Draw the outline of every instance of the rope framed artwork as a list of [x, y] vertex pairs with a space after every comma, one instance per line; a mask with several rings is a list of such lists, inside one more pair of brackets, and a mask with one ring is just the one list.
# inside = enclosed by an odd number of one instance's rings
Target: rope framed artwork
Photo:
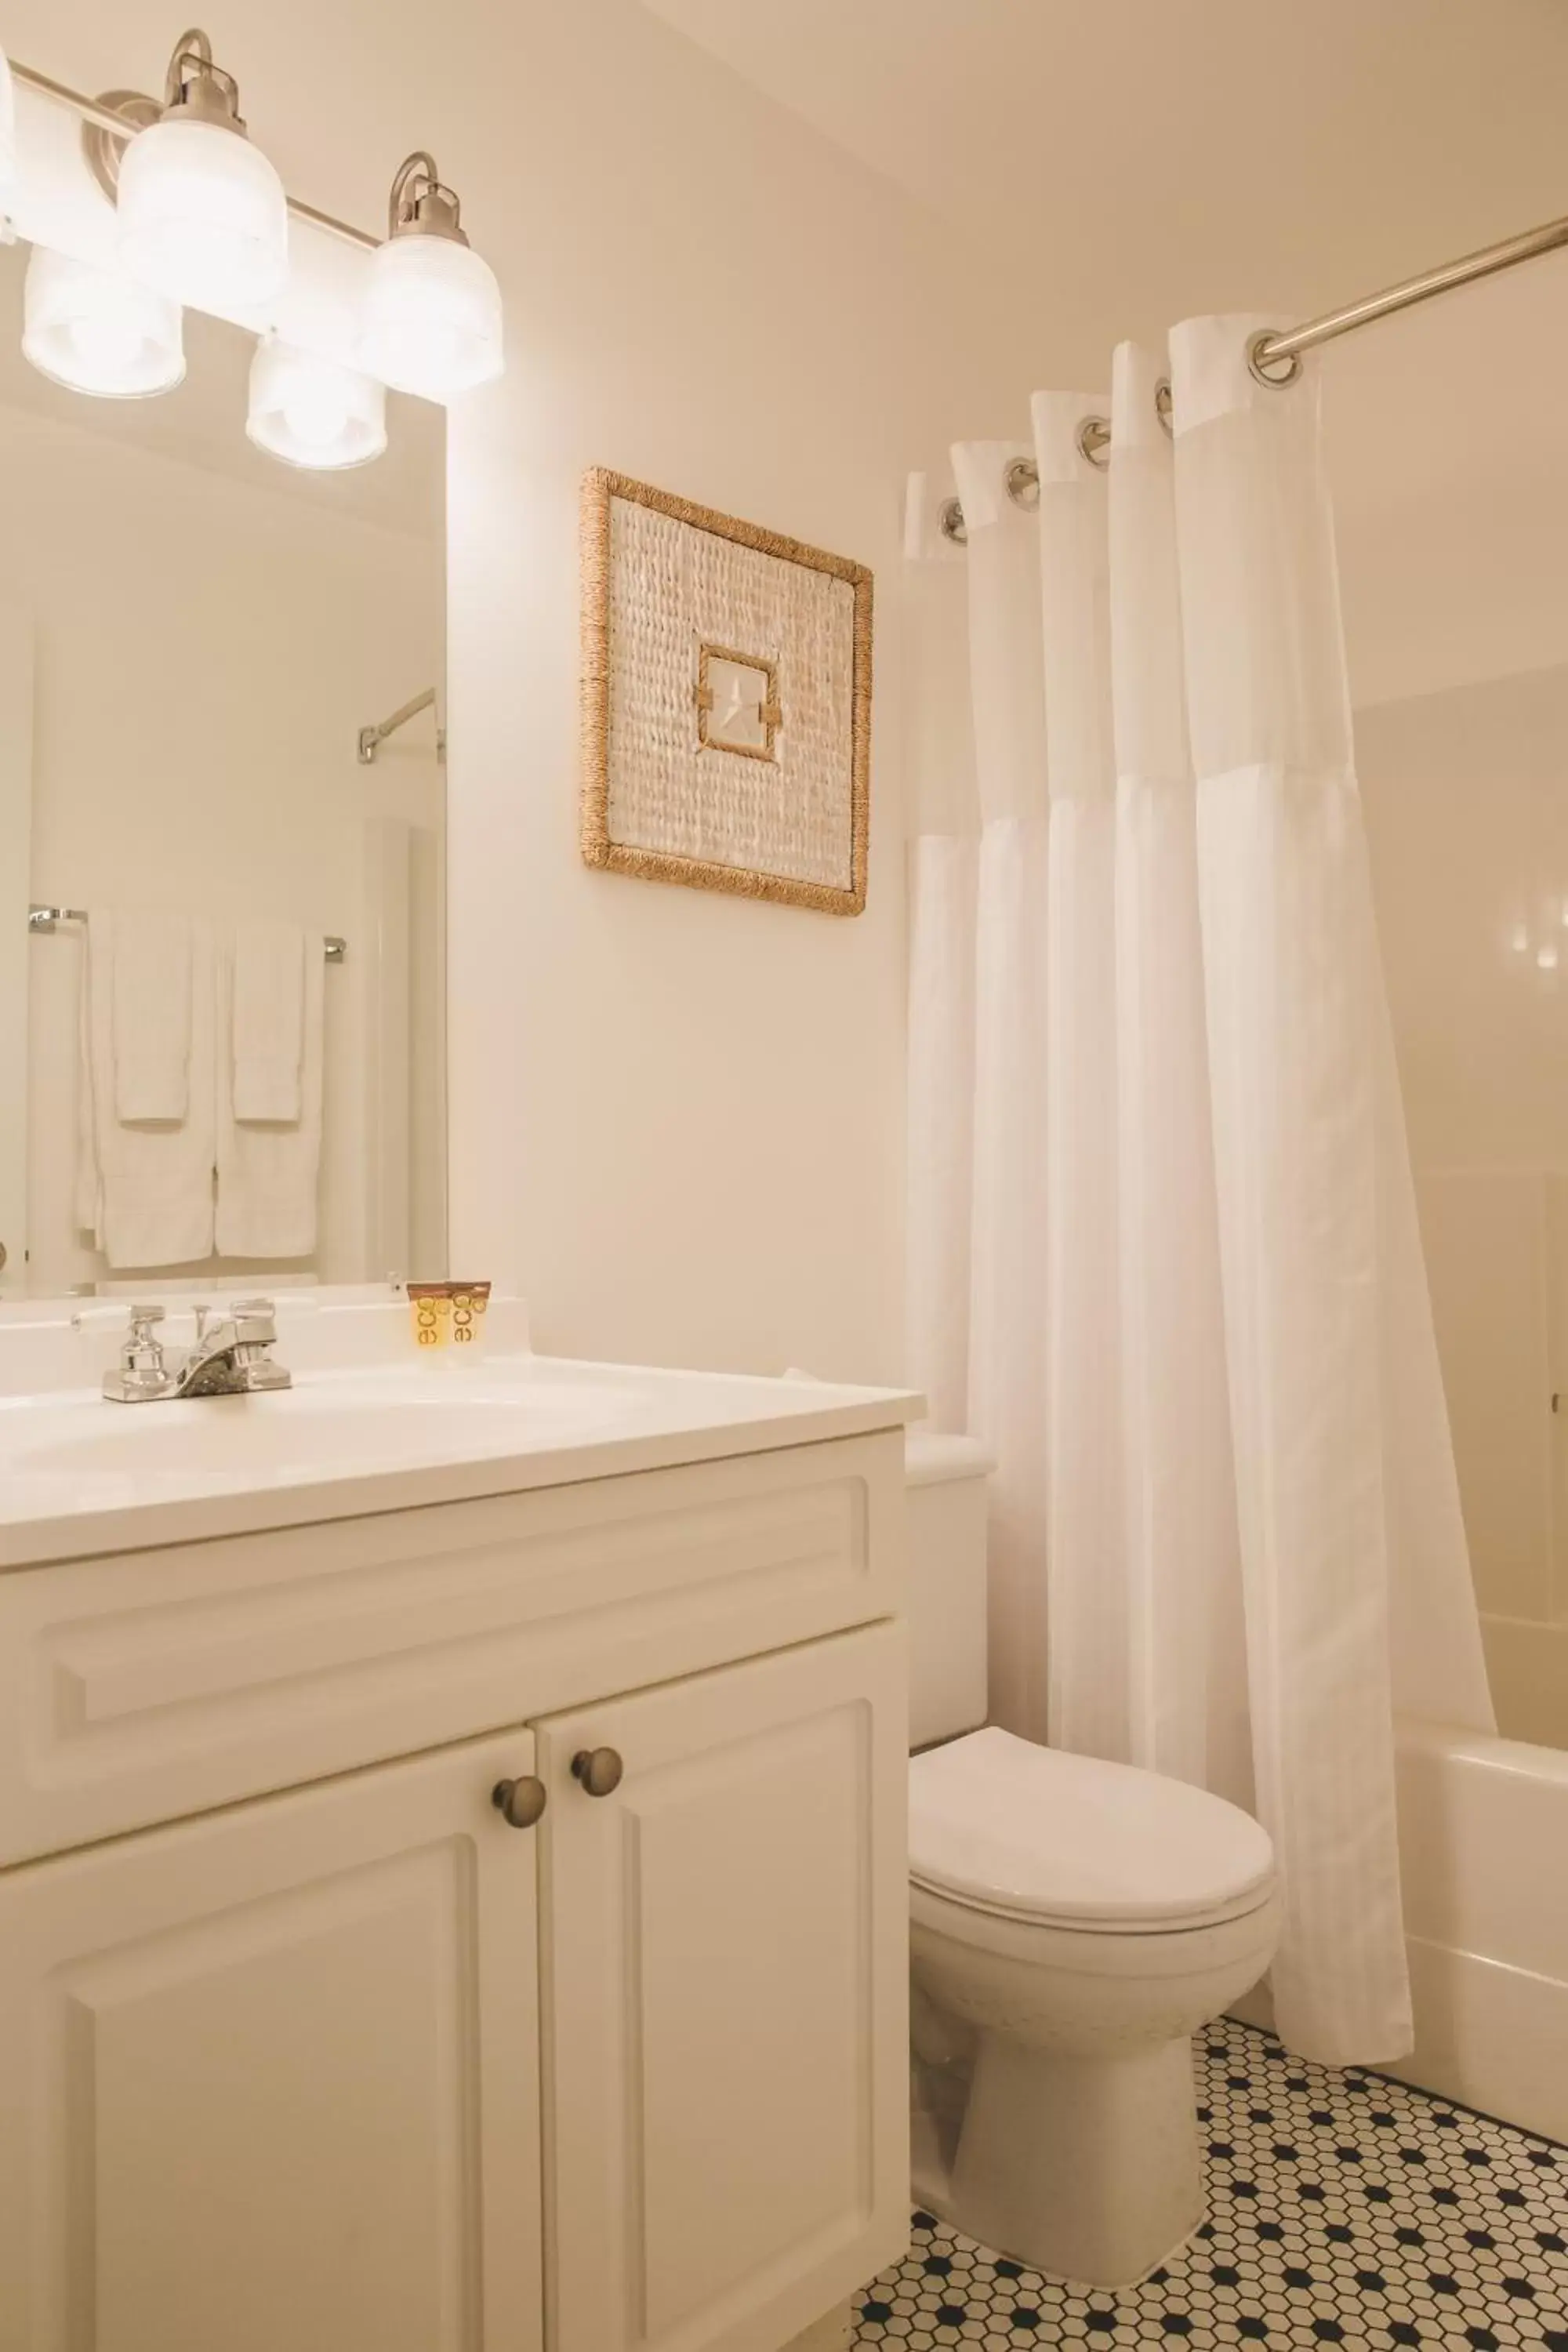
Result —
[[589, 866], [611, 871], [850, 916], [863, 911], [867, 890], [872, 653], [872, 574], [868, 568], [605, 468], [592, 468], [583, 481], [582, 856]]

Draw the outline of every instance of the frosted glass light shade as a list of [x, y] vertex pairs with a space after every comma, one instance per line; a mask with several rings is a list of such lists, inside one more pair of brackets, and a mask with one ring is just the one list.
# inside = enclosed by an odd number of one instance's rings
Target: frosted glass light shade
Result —
[[387, 446], [384, 387], [373, 378], [268, 336], [258, 345], [250, 372], [247, 436], [254, 444], [288, 463], [312, 469], [340, 469], [365, 464], [380, 456]]
[[105, 398], [145, 398], [174, 388], [185, 376], [182, 311], [176, 303], [116, 269], [104, 269], [40, 247], [29, 257], [25, 286], [22, 349], [28, 362], [44, 375], [74, 390]]
[[240, 133], [206, 121], [166, 119], [142, 131], [129, 142], [121, 163], [117, 195], [120, 256], [131, 273], [184, 304], [217, 310], [267, 302], [280, 289], [288, 268], [288, 211], [283, 184], [270, 162]]
[[398, 389], [439, 401], [499, 376], [504, 366], [501, 295], [493, 271], [471, 247], [448, 236], [403, 232], [381, 246], [371, 260], [361, 355], [376, 376]]
[[15, 89], [8, 62], [4, 50], [0, 48], [0, 212], [4, 212], [16, 187], [17, 175]]

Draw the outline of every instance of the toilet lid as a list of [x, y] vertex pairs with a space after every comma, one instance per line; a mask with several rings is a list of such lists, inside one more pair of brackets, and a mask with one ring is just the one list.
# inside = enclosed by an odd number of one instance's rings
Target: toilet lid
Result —
[[1238, 1808], [1198, 1788], [1142, 1769], [1045, 1748], [989, 1727], [912, 1759], [910, 1766], [910, 1869], [915, 1881], [973, 1906], [1044, 1922], [1103, 1929], [1193, 1926], [1243, 1914], [1265, 1900], [1273, 1880], [1273, 1849], [1265, 1830]]

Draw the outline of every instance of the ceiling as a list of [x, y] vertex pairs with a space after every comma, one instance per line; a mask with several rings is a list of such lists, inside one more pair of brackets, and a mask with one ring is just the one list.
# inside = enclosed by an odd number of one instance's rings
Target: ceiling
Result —
[[[926, 208], [953, 239], [954, 309], [996, 341], [997, 405], [958, 428], [981, 436], [1027, 432], [1027, 392], [1038, 383], [1103, 384], [1117, 340], [1156, 339], [1183, 316], [1237, 310], [1301, 319], [1568, 210], [1568, 0], [644, 0], [646, 5]], [[1568, 659], [1568, 258], [1561, 252], [1329, 345], [1322, 368], [1352, 682], [1362, 701]]]
[[1005, 270], [1017, 303], [1036, 305], [1042, 356], [1061, 370], [1084, 365], [1121, 335], [1153, 333], [1178, 316], [1219, 310], [1314, 310], [1568, 208], [1568, 10], [1557, 0], [645, 0], [655, 13], [970, 237], [986, 276]]

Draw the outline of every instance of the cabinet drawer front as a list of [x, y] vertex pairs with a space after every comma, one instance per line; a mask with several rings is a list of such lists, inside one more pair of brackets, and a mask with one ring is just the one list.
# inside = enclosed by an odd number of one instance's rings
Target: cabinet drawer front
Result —
[[893, 1433], [551, 1490], [50, 1567], [0, 1578], [0, 1864], [310, 1780], [869, 1621], [902, 1605], [902, 1433]]
[[908, 2241], [907, 1713], [903, 1629], [883, 1624], [554, 1718], [538, 1727], [540, 1775], [551, 1792], [541, 1832], [548, 2269], [555, 2352], [744, 2352], [785, 2342], [879, 2270]]
[[542, 2290], [537, 2043], [537, 1832], [511, 1829], [490, 1801], [497, 1781], [530, 1773], [534, 1742], [522, 1729], [21, 1868], [0, 1878], [0, 2340], [6, 2352], [71, 2352], [89, 2344], [179, 2352], [474, 2352], [492, 2345], [540, 2352]]

